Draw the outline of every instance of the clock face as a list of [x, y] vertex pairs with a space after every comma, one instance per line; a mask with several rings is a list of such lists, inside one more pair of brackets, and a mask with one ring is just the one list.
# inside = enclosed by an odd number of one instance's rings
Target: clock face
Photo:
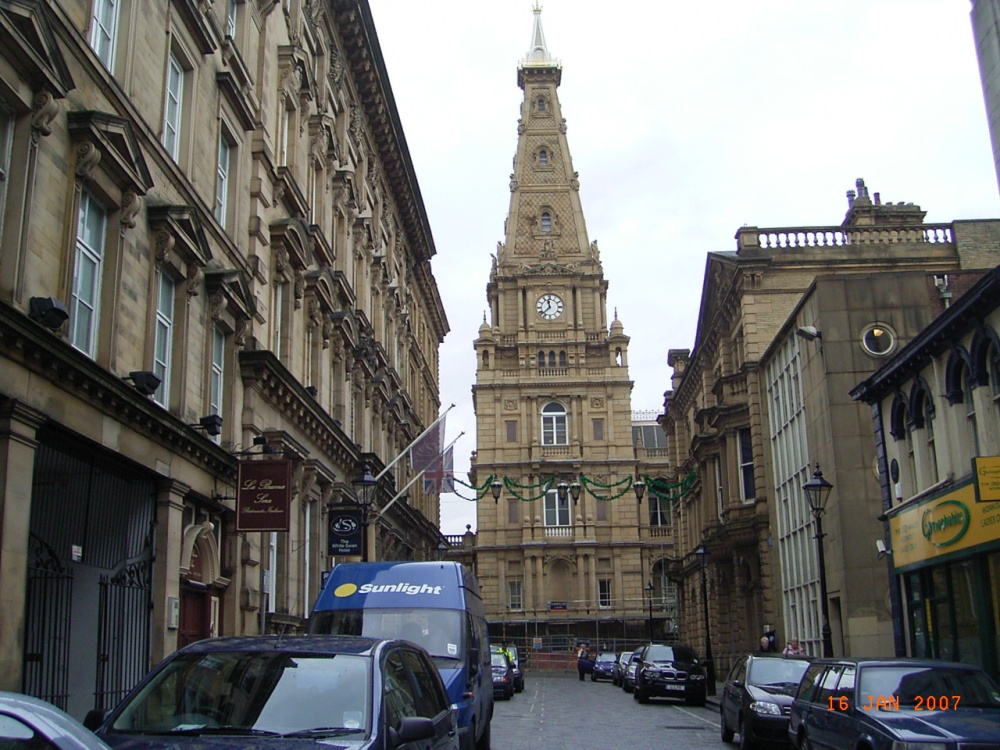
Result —
[[560, 297], [555, 294], [550, 293], [546, 293], [539, 298], [536, 304], [536, 308], [539, 315], [546, 320], [552, 320], [559, 317], [562, 314], [564, 305]]

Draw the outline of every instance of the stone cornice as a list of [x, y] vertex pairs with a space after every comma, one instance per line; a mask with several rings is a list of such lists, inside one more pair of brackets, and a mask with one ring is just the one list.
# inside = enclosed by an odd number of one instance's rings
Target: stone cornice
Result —
[[141, 395], [130, 385], [5, 303], [0, 301], [0, 344], [8, 358], [88, 406], [111, 417], [125, 427], [145, 436], [217, 477], [235, 480], [237, 463], [233, 456], [148, 398]]

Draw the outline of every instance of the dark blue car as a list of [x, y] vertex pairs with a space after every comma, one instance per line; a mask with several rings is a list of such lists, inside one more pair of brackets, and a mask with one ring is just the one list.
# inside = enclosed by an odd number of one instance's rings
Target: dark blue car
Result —
[[797, 748], [896, 750], [900, 748], [934, 748], [938, 750], [956, 750], [1000, 747], [1000, 689], [986, 673], [973, 665], [933, 660], [899, 659], [846, 659], [818, 659], [806, 670], [792, 705], [789, 721], [789, 738]]
[[439, 673], [427, 651], [407, 641], [319, 635], [299, 637], [260, 636], [206, 639], [184, 647], [163, 661], [105, 718], [92, 712], [85, 722], [110, 746], [124, 750], [178, 750], [238, 748], [297, 750], [338, 747], [362, 750], [390, 750], [400, 745], [427, 750], [458, 750], [457, 720]]

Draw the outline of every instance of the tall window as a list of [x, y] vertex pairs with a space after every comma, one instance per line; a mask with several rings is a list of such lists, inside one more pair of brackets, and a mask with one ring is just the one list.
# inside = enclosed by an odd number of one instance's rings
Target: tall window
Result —
[[2, 236], [4, 220], [4, 206], [6, 205], [7, 185], [10, 178], [10, 168], [12, 149], [14, 122], [13, 118], [8, 110], [0, 103], [0, 236]]
[[541, 214], [541, 219], [540, 223], [541, 227], [541, 231], [544, 233], [550, 233], [552, 229], [552, 222], [551, 215], [547, 210]]
[[548, 167], [548, 155], [547, 150], [541, 149], [538, 154], [538, 161], [540, 167]]
[[978, 437], [978, 428], [974, 395], [975, 384], [973, 381], [971, 370], [967, 369], [963, 380], [964, 400], [966, 411], [966, 420], [970, 445], [972, 449], [972, 457], [980, 456], [980, 449]]
[[184, 74], [184, 70], [175, 54], [171, 51], [168, 64], [165, 99], [163, 133], [163, 145], [174, 160], [178, 160], [180, 148], [180, 132], [182, 109]]
[[172, 339], [174, 320], [175, 284], [168, 274], [162, 271], [158, 275], [158, 292], [155, 330], [153, 372], [160, 378], [161, 384], [154, 395], [154, 400], [162, 406], [169, 407], [170, 387]]
[[662, 498], [648, 492], [649, 498], [650, 526], [655, 527], [666, 527], [670, 526], [670, 502], [669, 498]]
[[593, 437], [594, 441], [604, 441], [604, 418], [596, 418], [592, 420], [593, 432]]
[[217, 176], [217, 191], [215, 207], [215, 216], [221, 225], [226, 226], [228, 215], [228, 201], [232, 154], [232, 146], [226, 141], [225, 136], [220, 134], [218, 153]]
[[540, 351], [538, 354], [538, 368], [545, 368], [545, 353]]
[[544, 502], [545, 526], [570, 526], [570, 521], [569, 498], [560, 499], [557, 492], [553, 490], [546, 494]]
[[926, 435], [926, 446], [927, 452], [925, 464], [929, 475], [929, 484], [933, 484], [937, 482], [939, 478], [936, 452], [934, 427], [935, 409], [931, 398], [928, 396], [925, 400], [924, 428]]
[[120, 5], [121, 0], [93, 0], [93, 11], [90, 44], [107, 69], [113, 70], [116, 52]]
[[505, 420], [506, 442], [511, 443], [517, 443], [517, 422], [513, 420]]
[[565, 408], [559, 403], [551, 402], [542, 409], [542, 445], [564, 445], [568, 444], [567, 416]]
[[537, 109], [540, 114], [546, 112], [546, 100], [542, 97], [537, 98]]
[[523, 611], [523, 582], [520, 580], [510, 580], [508, 583], [508, 603], [510, 611]]
[[228, 0], [227, 11], [225, 25], [225, 35], [235, 40], [236, 34], [237, 10], [237, 5], [236, 0]]
[[280, 116], [277, 151], [276, 158], [276, 164], [280, 166], [284, 166], [288, 164], [289, 143], [293, 126], [293, 116], [294, 110], [282, 107]]
[[81, 194], [75, 252], [73, 287], [71, 299], [70, 332], [70, 342], [73, 346], [93, 358], [95, 354], [101, 292], [101, 282], [107, 219], [106, 211], [85, 189]]
[[272, 350], [279, 359], [283, 358], [285, 353], [284, 348], [285, 335], [284, 324], [284, 320], [286, 300], [286, 291], [287, 283], [280, 279], [276, 279], [274, 286], [274, 309], [272, 310], [274, 339], [272, 346]]
[[755, 488], [753, 455], [751, 433], [749, 428], [739, 429], [739, 449], [741, 496], [744, 502], [751, 502], [755, 500]]
[[[213, 330], [212, 349], [212, 355], [209, 393], [210, 397], [209, 414], [222, 415], [224, 393], [223, 389], [225, 357], [225, 333], [216, 325]], [[221, 435], [214, 437], [216, 442], [221, 442]]]
[[598, 579], [598, 604], [600, 608], [610, 608], [612, 605], [612, 583], [611, 579]]

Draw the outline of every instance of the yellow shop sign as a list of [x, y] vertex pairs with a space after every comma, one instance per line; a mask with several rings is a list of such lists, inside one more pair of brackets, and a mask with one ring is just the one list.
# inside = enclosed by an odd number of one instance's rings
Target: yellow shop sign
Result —
[[890, 516], [890, 523], [893, 545], [893, 564], [897, 569], [909, 566], [1000, 539], [1000, 502], [977, 502], [977, 484], [969, 483], [943, 496], [918, 503]]
[[995, 502], [1000, 501], [1000, 456], [991, 456], [987, 457], [977, 457], [973, 459], [974, 472], [975, 476], [976, 498], [978, 502]]

